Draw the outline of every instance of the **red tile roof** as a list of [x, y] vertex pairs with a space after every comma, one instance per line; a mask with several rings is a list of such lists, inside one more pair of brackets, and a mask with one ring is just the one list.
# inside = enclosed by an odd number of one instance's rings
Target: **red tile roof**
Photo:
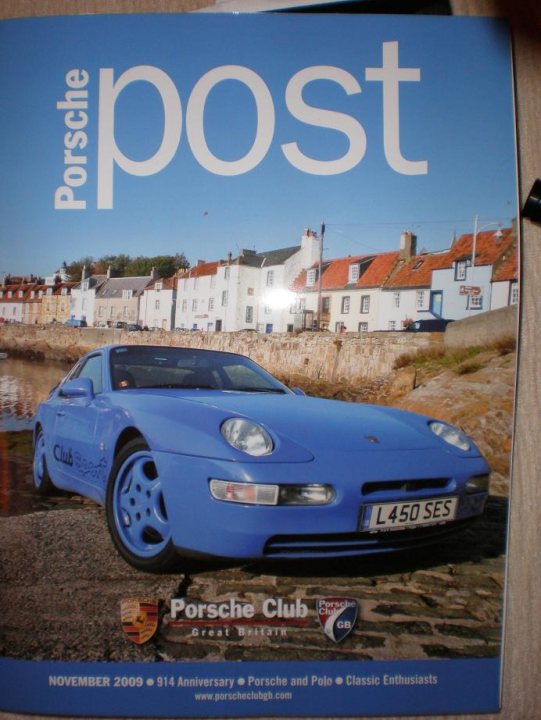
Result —
[[504, 281], [513, 281], [518, 279], [518, 255], [517, 248], [513, 247], [510, 253], [502, 262], [495, 271], [493, 275], [493, 282]]
[[446, 266], [448, 253], [440, 254], [428, 254], [415, 256], [409, 260], [399, 260], [396, 271], [385, 284], [386, 287], [399, 288], [403, 288], [430, 287], [431, 283], [432, 271]]
[[220, 261], [216, 261], [212, 262], [207, 262], [199, 264], [179, 275], [179, 279], [191, 278], [198, 277], [206, 276], [216, 274], [217, 269], [220, 265]]
[[330, 290], [343, 288], [348, 285], [349, 275], [349, 269], [352, 264], [368, 260], [374, 256], [350, 256], [345, 258], [336, 259], [329, 262], [328, 266], [324, 271], [322, 275], [322, 290]]
[[379, 287], [384, 284], [393, 270], [399, 258], [399, 251], [377, 254], [366, 271], [362, 274], [356, 285], [357, 288]]
[[[512, 228], [502, 228], [500, 231], [501, 237], [498, 237], [495, 230], [484, 231], [477, 233], [475, 255], [475, 265], [493, 265], [505, 253], [509, 246], [514, 241], [514, 237]], [[460, 237], [449, 251], [448, 256], [448, 264], [444, 267], [452, 267], [453, 262], [460, 259], [472, 257], [473, 234], [465, 234]]]

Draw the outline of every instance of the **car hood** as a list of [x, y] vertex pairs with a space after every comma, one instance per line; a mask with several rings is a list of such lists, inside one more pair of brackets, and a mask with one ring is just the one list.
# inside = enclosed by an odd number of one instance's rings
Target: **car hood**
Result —
[[448, 445], [434, 435], [427, 426], [428, 418], [414, 413], [383, 407], [286, 394], [249, 393], [199, 390], [188, 393], [174, 390], [152, 390], [139, 391], [149, 396], [143, 405], [146, 413], [152, 412], [152, 399], [157, 403], [153, 412], [165, 412], [170, 419], [189, 426], [194, 430], [196, 426], [210, 436], [220, 435], [219, 426], [228, 417], [241, 416], [262, 424], [274, 438], [277, 450], [293, 446], [303, 449], [314, 457], [328, 451], [347, 453], [366, 451], [373, 452], [394, 450], [451, 449]]
[[200, 399], [196, 402], [208, 402], [226, 412], [247, 417], [262, 424], [275, 436], [287, 438], [316, 454], [327, 449], [343, 452], [353, 452], [361, 450], [412, 450], [433, 447], [442, 443], [428, 430], [426, 419], [414, 414], [382, 407], [300, 396], [234, 393], [225, 393], [217, 398]]

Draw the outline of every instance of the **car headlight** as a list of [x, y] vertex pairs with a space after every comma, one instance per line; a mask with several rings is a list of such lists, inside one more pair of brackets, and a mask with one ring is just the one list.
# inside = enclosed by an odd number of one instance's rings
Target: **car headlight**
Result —
[[321, 505], [330, 503], [335, 497], [334, 489], [330, 486], [321, 484], [301, 485], [289, 485], [263, 484], [211, 479], [209, 485], [211, 494], [214, 499], [234, 503], [241, 503], [253, 505]]
[[449, 444], [464, 451], [469, 451], [472, 445], [468, 437], [459, 429], [445, 423], [437, 421], [429, 422], [429, 426], [433, 433]]
[[274, 450], [274, 445], [272, 439], [267, 431], [258, 424], [249, 420], [242, 418], [230, 418], [223, 423], [221, 427], [221, 432], [226, 441], [235, 449], [253, 456], [262, 456], [270, 454]]

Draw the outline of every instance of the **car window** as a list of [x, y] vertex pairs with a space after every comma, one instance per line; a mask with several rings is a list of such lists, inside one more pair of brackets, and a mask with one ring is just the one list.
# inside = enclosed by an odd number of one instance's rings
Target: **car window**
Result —
[[88, 378], [92, 380], [95, 394], [98, 394], [102, 392], [102, 355], [95, 355], [88, 358], [81, 367], [78, 373], [72, 377], [84, 378]]
[[233, 389], [270, 389], [272, 385], [267, 378], [248, 366], [241, 363], [238, 364], [224, 365], [223, 369], [229, 381], [229, 386]]
[[196, 349], [146, 346], [122, 346], [113, 350], [110, 355], [112, 387], [116, 390], [123, 390], [148, 387], [227, 390], [276, 392], [283, 393], [288, 391], [280, 383], [258, 366], [245, 357], [233, 354]]

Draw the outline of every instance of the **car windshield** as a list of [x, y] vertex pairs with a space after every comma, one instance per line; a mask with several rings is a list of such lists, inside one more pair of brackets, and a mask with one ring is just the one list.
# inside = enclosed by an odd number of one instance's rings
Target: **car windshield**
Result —
[[110, 356], [111, 382], [114, 390], [126, 390], [136, 388], [161, 388], [212, 389], [216, 390], [261, 393], [288, 393], [288, 389], [250, 359], [237, 354], [193, 349], [150, 346], [125, 346], [112, 349]]

